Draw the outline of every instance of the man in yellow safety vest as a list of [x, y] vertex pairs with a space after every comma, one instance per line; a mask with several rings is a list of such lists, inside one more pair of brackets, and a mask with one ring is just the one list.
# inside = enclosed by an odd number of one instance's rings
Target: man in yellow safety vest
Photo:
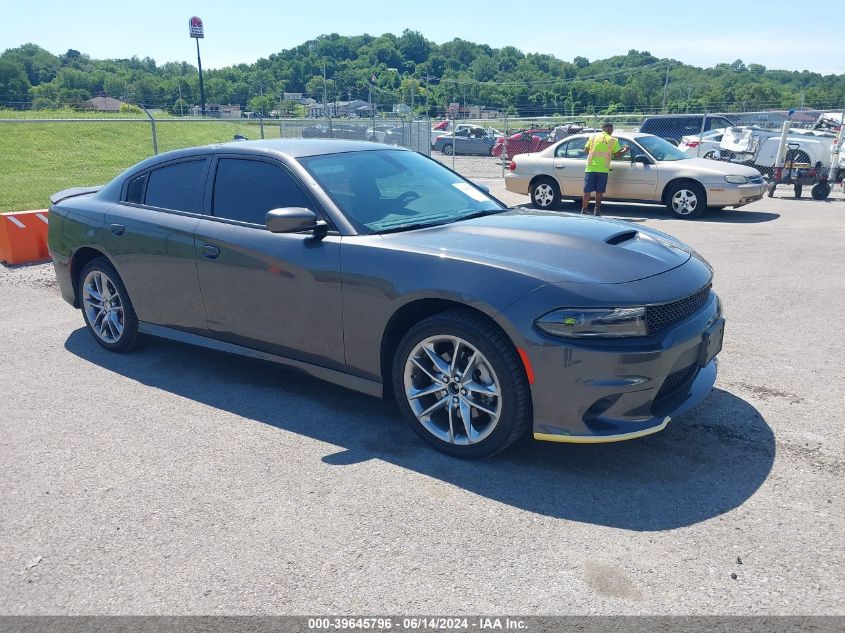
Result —
[[591, 194], [595, 192], [596, 201], [594, 209], [594, 215], [600, 216], [602, 199], [605, 192], [612, 158], [621, 156], [627, 149], [618, 142], [612, 135], [614, 127], [612, 123], [606, 121], [602, 127], [602, 132], [591, 137], [584, 148], [588, 153], [587, 163], [585, 174], [581, 214], [587, 213]]

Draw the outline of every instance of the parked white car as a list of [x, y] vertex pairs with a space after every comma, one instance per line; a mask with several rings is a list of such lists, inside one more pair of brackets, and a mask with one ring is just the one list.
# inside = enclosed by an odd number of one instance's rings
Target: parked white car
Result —
[[[702, 135], [684, 135], [679, 147], [686, 155], [751, 165], [762, 171], [771, 171], [775, 164], [781, 135], [781, 131], [752, 127], [741, 126], [706, 132]], [[835, 140], [833, 133], [822, 131], [816, 132], [808, 130], [804, 131], [792, 130], [787, 137], [786, 161], [813, 166], [820, 162], [825, 168], [830, 164], [831, 148]]]
[[[635, 133], [616, 133], [616, 139], [629, 150], [613, 162], [604, 199], [610, 201], [639, 202], [664, 205], [677, 217], [687, 219], [699, 217], [709, 208], [739, 207], [762, 198], [765, 186], [761, 174], [751, 167], [700, 158], [692, 158], [667, 141], [654, 135]], [[581, 202], [587, 154], [585, 147], [591, 134], [580, 134], [568, 137], [540, 152], [517, 155], [510, 163], [504, 180], [508, 191], [530, 196], [533, 206], [543, 209], [554, 209], [563, 197]]]
[[725, 128], [708, 131], [701, 135], [689, 135], [683, 136], [677, 147], [690, 157], [713, 158], [715, 152], [719, 149], [721, 141], [725, 132]]

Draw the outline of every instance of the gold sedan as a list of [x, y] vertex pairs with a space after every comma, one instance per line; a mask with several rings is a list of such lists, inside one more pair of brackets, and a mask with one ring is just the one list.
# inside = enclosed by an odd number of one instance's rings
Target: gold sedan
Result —
[[[750, 167], [708, 159], [690, 157], [666, 141], [654, 135], [634, 133], [618, 133], [614, 136], [629, 150], [613, 161], [604, 200], [609, 201], [661, 204], [677, 217], [687, 219], [698, 218], [708, 209], [737, 208], [762, 198], [765, 186], [760, 172]], [[515, 156], [510, 163], [505, 179], [506, 188], [510, 191], [530, 196], [533, 206], [542, 209], [554, 209], [562, 199], [582, 200], [587, 153], [585, 149], [590, 133], [570, 136], [540, 152]]]

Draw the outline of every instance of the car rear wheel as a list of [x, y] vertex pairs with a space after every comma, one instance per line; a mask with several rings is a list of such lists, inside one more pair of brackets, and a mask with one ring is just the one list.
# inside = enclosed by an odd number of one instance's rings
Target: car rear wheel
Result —
[[403, 337], [393, 363], [393, 388], [400, 409], [417, 434], [440, 451], [461, 458], [480, 458], [490, 456], [506, 448], [527, 431], [531, 423], [530, 393], [524, 369], [510, 341], [488, 321], [468, 312], [456, 310], [435, 315], [420, 322]]
[[666, 202], [668, 210], [672, 212], [676, 217], [684, 219], [692, 219], [700, 217], [706, 211], [706, 195], [704, 189], [696, 183], [678, 183], [669, 190], [666, 197]]
[[138, 320], [124, 285], [114, 267], [105, 258], [97, 258], [90, 261], [80, 273], [78, 293], [85, 323], [98, 344], [111, 351], [118, 352], [128, 351], [136, 345], [139, 337]]
[[452, 144], [445, 144], [441, 150], [443, 154], [448, 155], [452, 155], [453, 153], [453, 148]]
[[542, 209], [554, 209], [559, 204], [561, 195], [557, 183], [552, 179], [548, 177], [544, 177], [538, 179], [531, 184], [530, 195], [532, 204], [535, 208]]

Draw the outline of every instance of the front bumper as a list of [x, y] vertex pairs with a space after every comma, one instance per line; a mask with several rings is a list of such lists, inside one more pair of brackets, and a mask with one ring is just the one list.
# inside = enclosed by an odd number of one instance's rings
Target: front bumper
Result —
[[765, 184], [752, 184], [732, 185], [728, 183], [720, 183], [719, 185], [707, 185], [707, 202], [708, 206], [718, 206], [723, 207], [728, 206], [739, 207], [761, 199], [765, 191]]
[[717, 297], [712, 291], [704, 306], [688, 318], [641, 345], [572, 343], [538, 334], [525, 341], [524, 351], [533, 371], [534, 382], [531, 386], [534, 417], [533, 434], [537, 440], [577, 443], [615, 442], [639, 437], [660, 431], [674, 418], [702, 401], [709, 393], [716, 380], [717, 362], [714, 358], [702, 367], [701, 354], [705, 331], [718, 318]]

